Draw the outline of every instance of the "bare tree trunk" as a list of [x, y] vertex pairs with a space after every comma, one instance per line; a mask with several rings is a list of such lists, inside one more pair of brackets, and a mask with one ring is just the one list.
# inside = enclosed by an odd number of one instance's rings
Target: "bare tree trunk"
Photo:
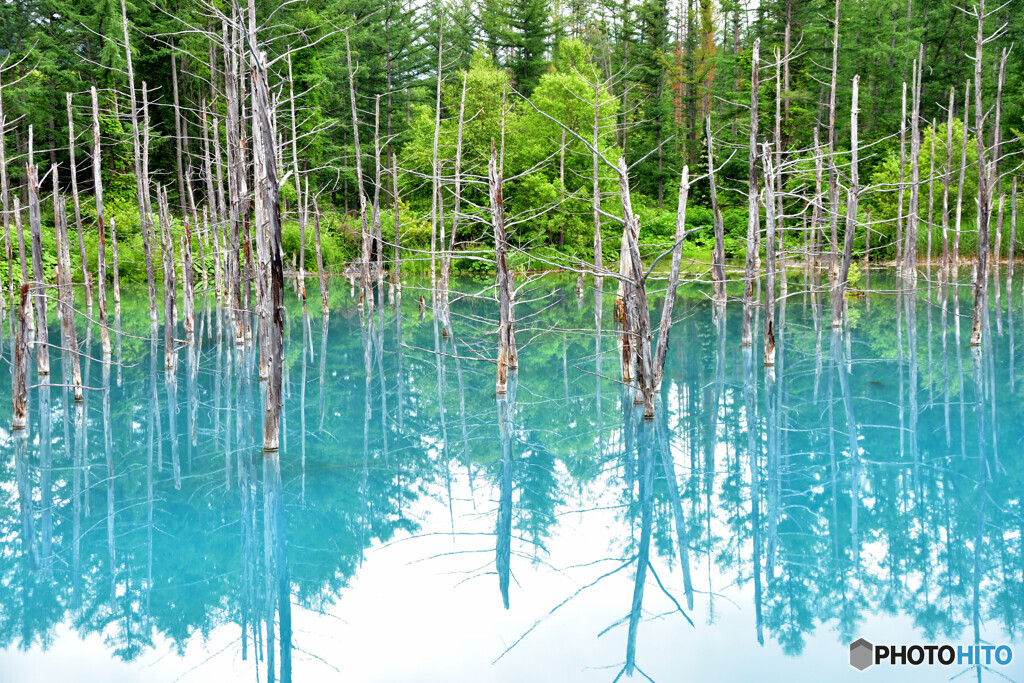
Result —
[[948, 110], [945, 164], [943, 182], [942, 236], [942, 249], [943, 279], [947, 281], [950, 264], [949, 237], [949, 197], [952, 172], [953, 112], [954, 107], [955, 89], [951, 86], [950, 91]]
[[633, 346], [635, 350], [636, 385], [637, 395], [633, 401], [643, 404], [643, 414], [645, 419], [652, 419], [654, 415], [654, 397], [655, 387], [651, 349], [651, 336], [649, 310], [645, 284], [638, 244], [639, 230], [639, 222], [633, 213], [630, 196], [628, 173], [624, 158], [620, 156], [619, 163], [620, 195], [623, 209], [625, 244], [629, 252], [629, 258], [625, 260], [630, 264], [629, 280], [626, 287], [625, 306], [628, 330], [633, 339]]
[[54, 212], [59, 262], [57, 270], [58, 298], [61, 315], [63, 345], [66, 350], [63, 359], [70, 362], [72, 368], [69, 374], [65, 367], [65, 379], [70, 375], [73, 389], [74, 400], [80, 403], [83, 399], [82, 379], [74, 315], [74, 299], [71, 276], [71, 264], [65, 200], [63, 196], [55, 198]]
[[186, 220], [184, 234], [180, 238], [180, 245], [182, 276], [183, 320], [187, 340], [190, 345], [195, 343], [195, 333], [194, 310], [195, 305], [193, 259], [191, 240], [192, 236], [188, 222]]
[[750, 89], [750, 123], [748, 157], [748, 218], [744, 288], [744, 300], [741, 345], [749, 347], [752, 343], [752, 329], [753, 295], [757, 256], [757, 235], [760, 230], [760, 212], [758, 198], [757, 158], [759, 66], [759, 54], [760, 40], [756, 38], [752, 48], [751, 82]]
[[10, 207], [9, 180], [7, 168], [5, 130], [6, 122], [3, 106], [3, 94], [2, 74], [0, 74], [0, 206], [3, 212], [3, 222], [5, 241], [5, 252], [8, 264], [7, 273], [8, 293], [11, 306], [15, 305], [15, 293], [13, 274], [14, 253], [10, 225]]
[[28, 312], [30, 308], [29, 289], [28, 283], [24, 282], [21, 287], [20, 300], [17, 317], [17, 333], [14, 340], [12, 383], [13, 422], [12, 431], [24, 431], [27, 426], [27, 411], [28, 407], [27, 378], [29, 350], [29, 329]]
[[851, 113], [851, 152], [850, 185], [847, 195], [846, 228], [842, 261], [840, 272], [833, 286], [832, 299], [832, 328], [842, 328], [846, 281], [848, 277], [853, 241], [856, 229], [857, 211], [859, 192], [858, 143], [859, 80], [859, 75], [853, 78]]
[[305, 278], [305, 254], [306, 242], [305, 238], [306, 222], [306, 216], [302, 208], [302, 185], [299, 170], [297, 142], [297, 126], [295, 110], [295, 101], [294, 82], [292, 67], [291, 53], [289, 51], [287, 60], [289, 91], [289, 99], [291, 119], [291, 143], [292, 159], [296, 196], [296, 203], [300, 234], [299, 272], [300, 292], [302, 300], [306, 301]]
[[33, 280], [33, 293], [35, 304], [35, 339], [37, 362], [37, 374], [41, 376], [50, 375], [47, 332], [47, 313], [45, 287], [45, 276], [43, 268], [40, 206], [38, 178], [32, 152], [32, 126], [29, 126], [29, 151], [27, 169], [29, 208], [29, 218], [32, 244]]
[[179, 99], [178, 76], [176, 53], [173, 41], [170, 46], [173, 107], [175, 128], [175, 140], [177, 183], [179, 201], [180, 215], [185, 216], [186, 212], [184, 177], [184, 170], [182, 160], [183, 156], [182, 147], [183, 142], [182, 121]]
[[967, 146], [969, 126], [970, 96], [970, 80], [968, 79], [965, 89], [962, 138], [961, 143], [961, 161], [955, 212], [953, 255], [952, 259], [954, 270], [959, 268], [959, 250], [962, 215], [962, 208], [965, 180], [967, 168]]
[[164, 346], [165, 370], [172, 372], [176, 371], [176, 356], [174, 332], [176, 327], [176, 289], [174, 267], [174, 248], [166, 189], [157, 187], [158, 219], [161, 231], [161, 242], [163, 258], [164, 318]]
[[376, 276], [378, 292], [378, 296], [382, 298], [383, 270], [383, 244], [380, 211], [381, 179], [382, 175], [381, 148], [379, 131], [380, 113], [380, 98], [378, 94], [375, 99], [374, 134], [374, 193], [371, 214], [371, 239], [376, 246]]
[[[215, 296], [218, 303], [222, 300], [224, 284], [224, 278], [222, 268], [222, 260], [226, 250], [222, 248], [220, 235], [221, 215], [218, 206], [214, 189], [213, 162], [211, 158], [210, 133], [205, 99], [201, 106], [201, 112], [203, 128], [203, 157], [206, 191], [206, 205], [204, 209], [204, 218], [208, 215], [211, 226], [213, 245], [215, 288]], [[219, 136], [215, 126], [213, 136]], [[219, 190], [219, 158], [218, 160], [218, 186]]]
[[934, 192], [935, 160], [935, 137], [937, 130], [937, 120], [933, 118], [931, 127], [930, 156], [928, 178], [928, 202], [927, 227], [927, 256], [928, 276], [930, 281], [933, 250], [932, 248], [933, 244]]
[[[107, 314], [106, 295], [105, 232], [105, 210], [103, 192], [99, 114], [97, 91], [94, 86], [91, 90], [92, 110], [92, 162], [94, 193], [96, 205], [98, 238], [97, 263], [98, 305], [103, 351], [105, 358], [109, 357], [111, 352]], [[69, 97], [69, 127], [71, 123], [70, 96]], [[119, 308], [119, 291], [114, 297]], [[86, 264], [83, 253], [83, 271]]]
[[814, 253], [813, 259], [815, 267], [821, 265], [821, 253], [824, 239], [822, 227], [823, 221], [823, 170], [824, 162], [819, 137], [819, 129], [816, 125], [813, 132], [814, 142], [814, 164], [815, 188], [812, 209], [812, 219], [811, 223], [812, 237], [814, 245], [813, 249]]
[[[1010, 232], [1008, 250], [1007, 292], [1011, 292], [1010, 289], [1014, 272], [1014, 267], [1016, 243], [1017, 202], [1017, 177], [1014, 176], [1012, 182], [1011, 198], [1010, 221]], [[1012, 301], [1012, 294], [1010, 294], [1011, 299]]]
[[[131, 110], [134, 170], [136, 178], [137, 199], [140, 216], [147, 275], [147, 282], [151, 324], [155, 325], [157, 321], [157, 307], [155, 285], [153, 275], [149, 225], [148, 186], [148, 175], [144, 170], [144, 153], [148, 155], [148, 150], [144, 151], [140, 137], [138, 107], [135, 86], [126, 7], [125, 0], [121, 0], [122, 24], [128, 75]], [[142, 83], [143, 97], [146, 98], [146, 84]], [[148, 124], [145, 133], [148, 141]], [[148, 109], [144, 116], [148, 119]]]
[[672, 262], [668, 285], [663, 306], [659, 332], [653, 364], [653, 390], [659, 392], [663, 376], [673, 312], [680, 271], [682, 248], [682, 243], [685, 233], [685, 225], [686, 209], [689, 187], [689, 167], [684, 165], [681, 175], [673, 250]]
[[[119, 261], [117, 237], [115, 220], [111, 217], [110, 226], [112, 253], [113, 287], [113, 296], [115, 307], [115, 317], [119, 326], [120, 312], [120, 296]], [[100, 278], [98, 296], [106, 297], [106, 285], [104, 280]]]
[[828, 125], [828, 144], [827, 148], [830, 208], [829, 222], [831, 235], [830, 255], [830, 276], [834, 279], [838, 266], [838, 231], [839, 196], [836, 161], [835, 162], [836, 145], [835, 132], [837, 77], [838, 63], [839, 37], [840, 3], [836, 0], [834, 8], [831, 75], [830, 87]]
[[[504, 210], [502, 188], [502, 174], [497, 162], [496, 151], [492, 139], [491, 152], [488, 170], [489, 174], [489, 189], [491, 220], [494, 232], [497, 274], [497, 291], [499, 302], [498, 349], [496, 393], [503, 394], [507, 393], [509, 362], [512, 344], [512, 328], [513, 324], [511, 295], [513, 288], [513, 274], [508, 268], [506, 255], [507, 247], [504, 220]], [[421, 314], [424, 300], [421, 296]]]
[[400, 295], [402, 287], [401, 274], [401, 246], [400, 235], [401, 231], [399, 193], [398, 184], [398, 168], [396, 155], [392, 152], [391, 156], [392, 178], [392, 202], [394, 214], [395, 226], [394, 260], [393, 275], [393, 280], [396, 288]]
[[[260, 187], [264, 205], [262, 213], [264, 221], [261, 232], [267, 262], [259, 275], [263, 280], [263, 290], [269, 316], [264, 332], [267, 339], [265, 348], [269, 362], [264, 409], [264, 452], [277, 452], [279, 445], [281, 395], [283, 364], [284, 307], [283, 300], [283, 263], [278, 184], [273, 129], [270, 122], [269, 86], [267, 82], [266, 55], [261, 53], [255, 61], [253, 72], [253, 107], [258, 125], [260, 145], [254, 148], [254, 156], [257, 172], [256, 181]], [[254, 13], [253, 0], [250, 0], [250, 12]], [[255, 43], [254, 29], [251, 42]]]
[[710, 116], [706, 116], [705, 120], [710, 188], [715, 240], [712, 263], [713, 299], [715, 303], [721, 305], [725, 303], [726, 299], [725, 265], [724, 258], [724, 226], [718, 206], [714, 164], [713, 145]]
[[[440, 173], [438, 159], [438, 149], [441, 119], [441, 91], [443, 59], [443, 22], [439, 28], [438, 43], [438, 65], [436, 77], [435, 110], [435, 123], [431, 167], [432, 200], [431, 215], [430, 279], [431, 293], [431, 300], [436, 310], [437, 304], [437, 287], [436, 264], [438, 217], [438, 203], [440, 188]], [[503, 157], [504, 142], [502, 137], [502, 161]], [[503, 169], [503, 166], [499, 170], [499, 177]], [[492, 204], [492, 215], [494, 209]], [[501, 353], [499, 349], [499, 358]]]
[[906, 159], [906, 135], [907, 87], [904, 81], [902, 88], [900, 131], [900, 147], [899, 178], [896, 234], [897, 257], [897, 270], [902, 270], [906, 256], [904, 246], [904, 206]]
[[[17, 234], [21, 275], [21, 279], [22, 285], [29, 282], [27, 266], [27, 260], [25, 250], [25, 241], [22, 220], [22, 213], [20, 201], [16, 194], [13, 199], [13, 204], [15, 228]], [[30, 320], [34, 320], [34, 315], [30, 306], [29, 311]]]
[[[77, 169], [75, 149], [75, 139], [74, 124], [72, 112], [72, 94], [67, 92], [66, 97], [68, 121], [70, 173], [75, 220], [86, 299], [87, 308], [91, 308], [93, 299], [91, 276], [89, 272], [84, 240], [77, 180]], [[70, 271], [67, 276], [70, 278]]]
[[600, 278], [603, 270], [603, 263], [600, 208], [601, 204], [599, 177], [598, 147], [599, 137], [600, 83], [595, 82], [594, 86], [595, 90], [594, 105], [593, 136], [592, 165], [592, 195], [594, 230], [594, 273], [596, 278]]
[[978, 173], [978, 189], [977, 212], [978, 239], [977, 266], [975, 274], [971, 337], [970, 342], [971, 346], [981, 345], [984, 309], [987, 304], [989, 231], [990, 209], [995, 176], [994, 169], [985, 159], [984, 126], [982, 95], [982, 75], [984, 35], [985, 0], [981, 0], [975, 7], [978, 22], [976, 38], [976, 49], [974, 61], [974, 96]]
[[764, 321], [764, 338], [763, 365], [767, 367], [775, 367], [775, 340], [776, 334], [775, 323], [776, 287], [776, 249], [775, 240], [776, 236], [775, 209], [775, 178], [773, 165], [771, 144], [764, 146], [763, 156], [765, 187], [764, 203], [766, 212], [765, 220], [767, 232], [765, 245], [766, 257], [766, 293], [764, 303], [765, 314]]
[[442, 259], [442, 272], [441, 279], [442, 305], [443, 313], [441, 321], [444, 327], [442, 332], [446, 338], [451, 331], [451, 326], [449, 296], [449, 288], [452, 262], [461, 210], [462, 194], [462, 177], [461, 173], [464, 119], [465, 113], [466, 73], [464, 72], [463, 83], [457, 128], [457, 139], [455, 156], [454, 199], [455, 203], [453, 213], [451, 231]]
[[[910, 200], [904, 259], [904, 277], [911, 279], [916, 278], [918, 232], [920, 220], [919, 210], [920, 170], [920, 141], [919, 130], [921, 83], [923, 75], [923, 65], [920, 59], [914, 61], [913, 68], [910, 157], [911, 167]], [[920, 50], [923, 55], [923, 43]]]
[[322, 311], [325, 316], [329, 313], [329, 308], [328, 289], [322, 254], [321, 243], [320, 213], [318, 207], [316, 198], [312, 196], [313, 206], [313, 212], [316, 246], [316, 255], [322, 303]]
[[[362, 164], [359, 133], [359, 127], [354, 78], [355, 74], [352, 65], [348, 31], [345, 32], [348, 70], [350, 102], [352, 118], [357, 188], [362, 229], [361, 240], [361, 256], [362, 296], [368, 299], [373, 294], [369, 287], [370, 243], [366, 214], [366, 206], [367, 200], [363, 185]], [[436, 158], [436, 139], [435, 141], [435, 160]]]

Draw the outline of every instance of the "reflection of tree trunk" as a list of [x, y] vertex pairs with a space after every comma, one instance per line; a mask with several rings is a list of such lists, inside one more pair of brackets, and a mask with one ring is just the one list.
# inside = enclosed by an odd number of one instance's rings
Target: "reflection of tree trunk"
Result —
[[641, 523], [640, 536], [637, 554], [637, 564], [628, 630], [625, 669], [627, 676], [631, 676], [635, 668], [636, 656], [636, 643], [638, 628], [642, 612], [643, 599], [650, 553], [654, 501], [653, 488], [654, 483], [653, 426], [646, 419], [639, 424], [640, 436], [638, 446], [639, 470], [639, 504], [641, 515]]
[[106, 466], [107, 484], [107, 529], [111, 582], [111, 603], [116, 599], [116, 580], [117, 576], [116, 565], [115, 534], [115, 496], [114, 485], [115, 481], [110, 401], [110, 364], [105, 362], [102, 366], [104, 441], [104, 453]]
[[165, 377], [165, 386], [167, 402], [168, 424], [168, 439], [170, 444], [172, 461], [172, 469], [175, 489], [180, 490], [181, 486], [181, 468], [179, 456], [179, 450], [177, 428], [177, 375], [173, 372], [166, 372]]
[[32, 485], [30, 480], [27, 450], [27, 430], [18, 430], [13, 432], [15, 463], [15, 470], [22, 530], [22, 554], [29, 569], [35, 571], [38, 566], [38, 553], [35, 541], [35, 532]]
[[291, 618], [290, 585], [287, 558], [286, 523], [283, 506], [283, 494], [279, 458], [272, 455], [263, 458], [264, 490], [264, 551], [266, 578], [266, 647], [267, 681], [271, 683], [275, 680], [275, 649], [274, 642], [275, 602], [279, 627], [280, 683], [291, 683]]
[[39, 444], [39, 453], [41, 512], [41, 551], [39, 559], [46, 575], [50, 575], [52, 562], [53, 524], [52, 456], [51, 449], [51, 408], [50, 385], [42, 384], [39, 388], [40, 439]]
[[910, 293], [904, 299], [906, 317], [908, 350], [908, 366], [909, 416], [908, 434], [910, 451], [914, 462], [914, 485], [918, 502], [922, 491], [920, 454], [918, 449], [917, 434], [918, 408], [918, 385], [916, 312], [917, 298], [916, 294]]
[[755, 625], [758, 642], [763, 645], [762, 593], [760, 548], [761, 542], [760, 501], [761, 493], [759, 459], [760, 447], [757, 435], [757, 418], [756, 414], [757, 396], [757, 386], [755, 382], [753, 366], [753, 349], [746, 345], [743, 350], [745, 409], [745, 427], [747, 434], [747, 451], [749, 460], [752, 542], [752, 569], [754, 588]]
[[[976, 646], [981, 643], [981, 588], [984, 535], [986, 516], [987, 490], [990, 472], [987, 461], [986, 450], [985, 402], [986, 390], [982, 373], [982, 350], [975, 344], [972, 348], [972, 360], [975, 400], [975, 412], [977, 421], [978, 457], [978, 516], [973, 547], [972, 590], [972, 614], [973, 640]], [[976, 668], [978, 682], [982, 677], [982, 669], [979, 661]], [[982, 278], [986, 275], [979, 272], [978, 277]], [[987, 328], [984, 335], [988, 336]]]
[[850, 377], [847, 367], [849, 359], [844, 356], [843, 330], [834, 328], [832, 334], [831, 347], [835, 368], [838, 374], [845, 412], [847, 425], [849, 457], [851, 465], [851, 545], [854, 571], [859, 567], [860, 549], [858, 520], [861, 472], [860, 467], [861, 463], [856, 420], [850, 383]]
[[603, 429], [601, 403], [602, 385], [602, 348], [603, 296], [603, 278], [595, 276], [594, 286], [595, 348], [595, 409], [597, 425], [598, 454], [603, 453]]
[[499, 487], [500, 491], [496, 535], [496, 569], [499, 579], [499, 587], [505, 609], [509, 609], [509, 594], [511, 543], [513, 467], [512, 438], [516, 380], [513, 374], [511, 385], [511, 392], [498, 396], [499, 441], [501, 458]]
[[[324, 313], [322, 318], [320, 360], [319, 369], [319, 407], [320, 423], [319, 428], [321, 432], [324, 427], [326, 404], [326, 363], [329, 325], [329, 313]], [[401, 348], [400, 342], [398, 347]]]
[[658, 451], [661, 457], [664, 472], [676, 531], [684, 588], [688, 609], [693, 610], [693, 591], [690, 568], [688, 532], [684, 512], [682, 507], [668, 427], [668, 411], [662, 406], [661, 417], [657, 421], [657, 437], [660, 447]]

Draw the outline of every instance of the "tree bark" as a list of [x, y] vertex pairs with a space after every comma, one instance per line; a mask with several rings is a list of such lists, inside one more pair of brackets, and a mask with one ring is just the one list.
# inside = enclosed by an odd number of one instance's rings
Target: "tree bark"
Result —
[[[712, 207], [715, 240], [712, 265], [713, 299], [715, 303], [720, 305], [725, 303], [726, 299], [725, 265], [724, 246], [724, 225], [718, 206], [714, 164], [713, 145], [710, 116], [706, 116], [705, 121], [705, 127], [707, 139], [707, 148], [711, 203]], [[639, 231], [639, 224], [636, 229]]]
[[659, 391], [663, 377], [670, 331], [672, 324], [672, 318], [681, 265], [682, 243], [685, 233], [685, 225], [686, 209], [689, 187], [689, 167], [684, 165], [681, 175], [672, 260], [670, 275], [662, 311], [660, 326], [653, 365], [653, 391]]
[[[494, 233], [497, 274], [497, 281], [496, 285], [499, 302], [498, 349], [497, 368], [496, 394], [507, 394], [508, 378], [512, 341], [512, 328], [513, 324], [511, 295], [513, 288], [513, 275], [508, 267], [506, 255], [507, 247], [504, 220], [504, 210], [502, 188], [502, 174], [498, 165], [495, 147], [492, 139], [491, 152], [488, 169], [491, 220]], [[423, 299], [421, 295], [421, 314], [422, 316]]]
[[35, 307], [35, 338], [37, 365], [37, 375], [48, 376], [50, 372], [47, 332], [47, 312], [45, 288], [45, 277], [43, 267], [40, 204], [38, 178], [32, 154], [32, 126], [29, 126], [29, 152], [27, 168], [29, 204], [29, 218], [31, 234], [33, 271], [32, 276]]
[[28, 312], [30, 307], [29, 284], [25, 281], [21, 287], [20, 300], [17, 317], [17, 331], [13, 346], [14, 346], [12, 375], [13, 431], [24, 431], [27, 427], [27, 411], [28, 407], [27, 378], [29, 350]]
[[[847, 195], [846, 230], [842, 260], [839, 275], [833, 286], [832, 299], [832, 328], [842, 327], [845, 298], [846, 281], [848, 277], [853, 241], [856, 229], [857, 209], [859, 195], [858, 140], [859, 88], [859, 75], [853, 78], [851, 113], [851, 152], [850, 185]], [[912, 264], [907, 268], [913, 268]]]
[[752, 345], [752, 329], [753, 295], [757, 255], [757, 235], [760, 229], [760, 212], [758, 198], [757, 158], [759, 66], [759, 54], [760, 40], [756, 39], [752, 48], [751, 82], [750, 87], [750, 124], [748, 154], [748, 217], [744, 290], [744, 301], [741, 346], [748, 346]]

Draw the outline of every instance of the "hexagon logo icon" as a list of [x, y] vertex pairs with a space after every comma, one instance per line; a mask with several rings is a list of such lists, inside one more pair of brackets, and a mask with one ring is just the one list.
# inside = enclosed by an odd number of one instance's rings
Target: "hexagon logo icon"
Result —
[[873, 664], [873, 646], [870, 642], [863, 638], [859, 638], [850, 644], [849, 648], [850, 652], [850, 665], [860, 671], [864, 670]]

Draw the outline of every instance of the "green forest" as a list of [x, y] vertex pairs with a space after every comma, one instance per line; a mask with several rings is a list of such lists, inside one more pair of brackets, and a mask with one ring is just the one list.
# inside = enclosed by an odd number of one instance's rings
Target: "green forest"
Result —
[[[313, 260], [307, 188], [323, 217], [324, 262], [338, 268], [360, 257], [360, 222], [372, 201], [385, 245], [400, 241], [414, 270], [436, 234], [455, 230], [451, 246], [467, 254], [454, 268], [489, 268], [476, 254], [494, 251], [487, 218], [487, 163], [493, 142], [500, 148], [512, 264], [542, 267], [558, 263], [616, 261], [622, 226], [602, 215], [621, 216], [617, 176], [593, 151], [613, 163], [625, 159], [646, 256], [672, 241], [682, 168], [690, 167], [686, 256], [707, 264], [714, 241], [715, 205], [722, 218], [725, 255], [740, 258], [745, 250], [751, 185], [752, 89], [758, 97], [756, 140], [774, 150], [783, 250], [832, 245], [828, 216], [844, 210], [845, 190], [830, 204], [827, 186], [849, 187], [852, 80], [859, 76], [860, 195], [854, 251], [870, 249], [871, 259], [894, 259], [910, 214], [921, 220], [916, 249], [937, 258], [942, 230], [962, 197], [960, 253], [973, 253], [979, 164], [994, 163], [993, 230], [1007, 232], [1002, 249], [1011, 251], [1010, 222], [1016, 218], [1016, 195], [1009, 179], [1017, 169], [1024, 88], [1019, 42], [1024, 20], [1018, 2], [978, 9], [946, 2], [776, 0], [747, 4], [730, 1], [498, 0], [417, 3], [323, 0], [289, 3], [147, 2], [20, 0], [4, 3], [0, 55], [5, 234], [8, 259], [19, 259], [13, 201], [28, 206], [27, 161], [38, 165], [44, 223], [53, 220], [52, 191], [80, 193], [71, 230], [94, 265], [97, 240], [90, 89], [97, 89], [106, 213], [115, 220], [123, 250], [121, 277], [142, 280], [142, 233], [133, 130], [142, 126], [149, 188], [165, 187], [175, 222], [217, 220], [222, 164], [254, 141], [246, 126], [249, 54], [265, 51], [281, 200], [284, 251], [290, 257], [305, 239], [307, 265]], [[709, 133], [713, 139], [717, 197], [708, 182]], [[242, 103], [237, 130], [229, 130], [231, 98]], [[751, 89], [755, 42], [759, 47], [758, 87]], [[815, 155], [824, 158], [824, 177], [815, 178]], [[17, 267], [0, 275], [18, 281]], [[47, 232], [42, 243], [53, 263]]]

